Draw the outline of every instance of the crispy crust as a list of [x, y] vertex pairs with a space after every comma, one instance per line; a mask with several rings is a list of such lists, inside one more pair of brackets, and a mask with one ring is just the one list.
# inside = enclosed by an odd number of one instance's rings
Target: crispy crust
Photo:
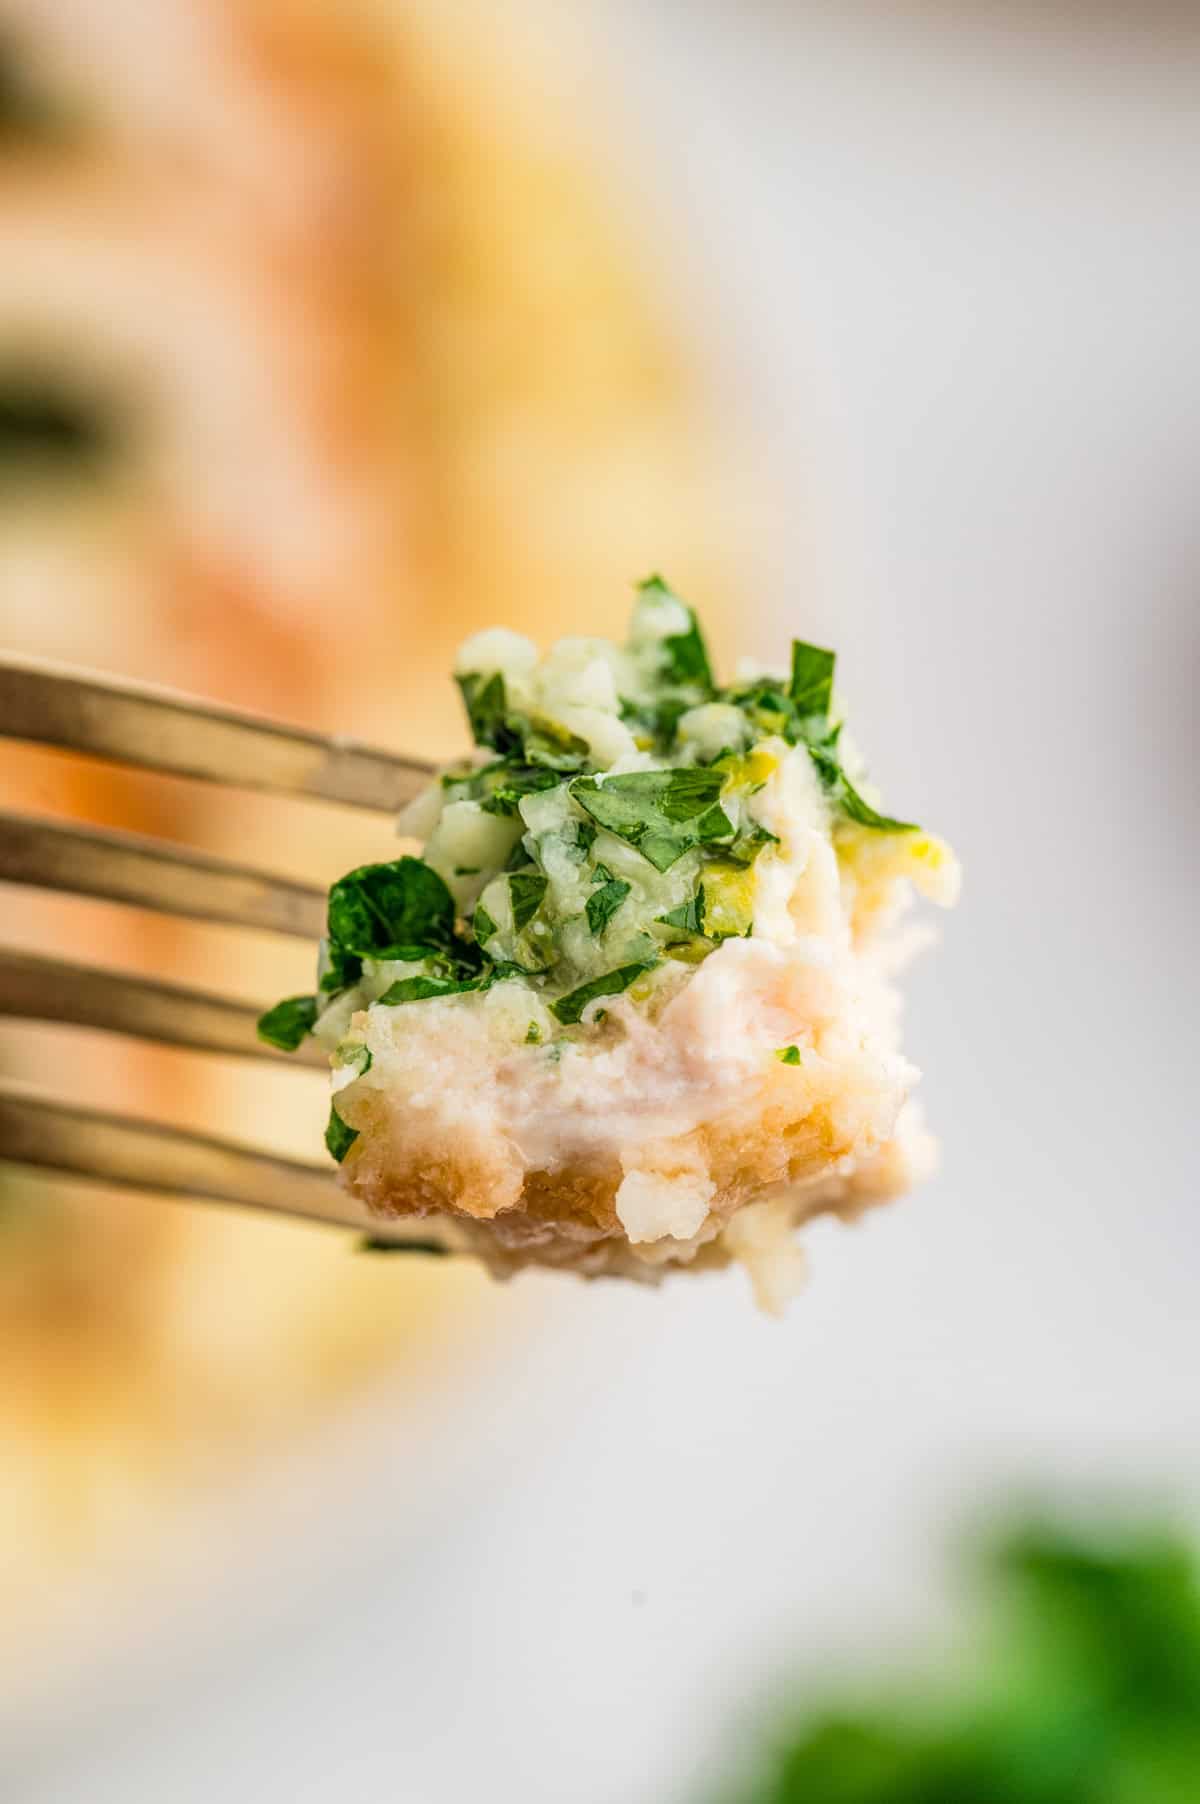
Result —
[[702, 1170], [715, 1186], [706, 1220], [695, 1238], [632, 1246], [617, 1213], [616, 1197], [625, 1172], [617, 1157], [589, 1165], [523, 1169], [511, 1141], [445, 1132], [439, 1139], [390, 1111], [384, 1095], [367, 1093], [352, 1112], [361, 1134], [343, 1165], [342, 1182], [379, 1217], [392, 1219], [450, 1217], [489, 1269], [501, 1277], [533, 1265], [656, 1282], [670, 1269], [724, 1267], [732, 1256], [719, 1237], [730, 1220], [746, 1203], [785, 1197], [795, 1224], [823, 1212], [850, 1218], [908, 1188], [911, 1164], [898, 1138], [858, 1147], [838, 1122], [833, 1097], [824, 1097], [798, 1116], [785, 1078], [766, 1084], [766, 1101], [702, 1124], [689, 1133], [641, 1151], [643, 1159], [662, 1177]]

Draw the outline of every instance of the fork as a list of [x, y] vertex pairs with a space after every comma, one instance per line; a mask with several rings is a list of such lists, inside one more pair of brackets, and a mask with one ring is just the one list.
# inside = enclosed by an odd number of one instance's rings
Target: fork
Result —
[[[393, 814], [429, 781], [433, 766], [358, 743], [222, 708], [171, 692], [24, 656], [0, 655], [0, 735], [157, 772]], [[450, 1252], [459, 1247], [451, 1227], [440, 1224], [436, 1240], [408, 1224], [373, 1217], [320, 1165], [274, 1155], [245, 1144], [53, 1099], [24, 1084], [0, 1081], [0, 1160], [125, 1189], [246, 1207], [364, 1231], [372, 1243], [399, 1251]], [[95, 897], [190, 918], [315, 939], [323, 932], [324, 896], [320, 890], [149, 837], [0, 810], [0, 881]], [[310, 1042], [286, 1055], [256, 1037], [257, 1009], [229, 998], [41, 954], [0, 947], [0, 1016], [67, 1023], [206, 1052], [325, 1065], [325, 1056]]]

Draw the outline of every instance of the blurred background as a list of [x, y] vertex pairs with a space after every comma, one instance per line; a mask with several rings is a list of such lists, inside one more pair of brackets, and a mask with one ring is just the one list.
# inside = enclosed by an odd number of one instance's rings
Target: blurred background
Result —
[[[858, 1227], [815, 1230], [810, 1288], [782, 1325], [757, 1318], [737, 1273], [640, 1294], [531, 1275], [501, 1288], [470, 1272], [362, 1259], [321, 1233], [0, 1175], [0, 1792], [25, 1804], [276, 1799], [690, 1800], [757, 1756], [767, 1708], [840, 1671], [883, 1670], [961, 1632], [952, 1545], [959, 1526], [1023, 1495], [1092, 1516], [1115, 1507], [1194, 1530], [1200, 1494], [1197, 1158], [1196, 761], [1200, 22], [1192, 6], [756, 3], [511, 0], [0, 0], [0, 640], [401, 747], [462, 745], [448, 661], [464, 634], [497, 620], [535, 635], [620, 628], [632, 579], [658, 567], [703, 611], [718, 653], [776, 657], [793, 632], [837, 646], [858, 732], [892, 803], [947, 835], [966, 863], [965, 900], [912, 980], [908, 1038], [944, 1163], [932, 1185]], [[391, 847], [358, 816], [157, 782], [7, 746], [3, 802], [168, 835], [320, 882]], [[319, 1155], [320, 1078], [91, 1041], [74, 1030], [0, 1026], [0, 1069], [82, 1097]], [[265, 1000], [308, 984], [307, 957], [293, 946], [0, 887], [5, 937]]]

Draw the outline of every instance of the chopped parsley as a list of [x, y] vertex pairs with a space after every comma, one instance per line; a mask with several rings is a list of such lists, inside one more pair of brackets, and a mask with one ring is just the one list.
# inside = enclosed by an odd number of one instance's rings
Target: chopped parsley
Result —
[[570, 794], [599, 824], [634, 847], [660, 872], [665, 871], [694, 846], [734, 839], [735, 826], [718, 802], [726, 781], [725, 773], [713, 769], [687, 768], [633, 772], [603, 779], [585, 775], [570, 783]]
[[349, 987], [358, 980], [362, 971], [362, 959], [357, 955], [346, 951], [326, 938], [320, 942], [318, 956], [318, 991], [325, 993], [337, 993]]
[[[825, 648], [795, 640], [788, 674], [718, 685], [697, 615], [658, 575], [639, 585], [630, 638], [623, 649], [577, 639], [536, 671], [519, 658], [512, 669], [469, 670], [457, 678], [477, 754], [444, 773], [433, 798], [461, 807], [452, 863], [410, 856], [353, 869], [332, 886], [313, 995], [288, 998], [263, 1014], [257, 1031], [271, 1045], [294, 1051], [334, 1002], [341, 1032], [352, 1006], [411, 1006], [442, 997], [481, 995], [501, 982], [524, 984], [564, 1027], [599, 1024], [606, 1012], [589, 1005], [622, 994], [663, 959], [696, 966], [726, 939], [753, 932], [758, 861], [780, 844], [753, 802], [790, 746], [809, 757], [838, 822], [892, 834], [910, 827], [868, 803], [846, 763], [834, 701], [835, 655]], [[340, 1161], [355, 1135], [333, 1112], [326, 1140]], [[334, 1059], [360, 1075], [370, 1067], [367, 1048], [347, 1042]], [[457, 880], [473, 880], [474, 910], [459, 916]], [[775, 1054], [788, 1065], [801, 1063], [800, 1049], [787, 1045]], [[544, 1032], [530, 1020], [524, 1044], [540, 1046]], [[563, 1047], [548, 1035], [545, 1055], [556, 1059]], [[594, 730], [603, 755], [583, 735]]]
[[660, 922], [687, 932], [703, 936], [705, 932], [704, 921], [704, 910], [705, 904], [704, 887], [702, 883], [692, 898], [686, 903], [655, 918]]
[[674, 604], [686, 613], [690, 625], [682, 632], [665, 638], [661, 641], [662, 675], [666, 682], [683, 687], [695, 687], [706, 700], [716, 692], [709, 657], [695, 611], [676, 595], [656, 573], [638, 585], [638, 596], [648, 599], [663, 600]]
[[514, 928], [518, 932], [531, 922], [540, 906], [546, 891], [548, 881], [545, 875], [535, 870], [523, 871], [510, 874], [508, 881], [509, 892]]
[[586, 900], [586, 916], [592, 935], [600, 935], [630, 893], [631, 885], [623, 880], [610, 877]]
[[478, 782], [482, 789], [478, 798], [484, 811], [507, 817], [518, 816], [520, 802], [525, 796], [557, 787], [560, 779], [553, 769], [533, 764], [521, 764], [509, 767], [498, 775], [495, 769], [481, 774]]
[[482, 987], [483, 980], [479, 978], [459, 979], [432, 977], [417, 975], [394, 981], [377, 1000], [381, 1006], [395, 1006], [407, 1003], [477, 990]]
[[443, 879], [420, 858], [405, 856], [396, 861], [357, 867], [331, 887], [328, 906], [328, 938], [342, 952], [377, 958], [410, 956], [413, 948], [446, 948], [452, 943], [455, 920], [454, 900]]
[[728, 938], [750, 936], [753, 919], [753, 882], [748, 865], [715, 859], [705, 867], [705, 878], [689, 901], [657, 917], [657, 922], [690, 934], [701, 936], [715, 943]]
[[654, 967], [656, 960], [650, 959], [630, 963], [600, 976], [570, 992], [551, 1004], [551, 1011], [562, 1024], [577, 1024], [589, 1004], [597, 999], [621, 994], [642, 975]]
[[336, 1103], [331, 1101], [329, 1118], [324, 1135], [325, 1146], [335, 1161], [339, 1164], [343, 1162], [349, 1150], [359, 1136], [358, 1130], [352, 1128], [345, 1123], [337, 1112]]
[[831, 705], [835, 654], [801, 641], [793, 641], [789, 699], [801, 720], [812, 717], [821, 722], [827, 721]]
[[475, 743], [504, 753], [517, 748], [520, 739], [506, 727], [507, 705], [506, 685], [502, 675], [496, 673], [489, 676], [469, 674], [457, 678]]
[[256, 1026], [258, 1038], [284, 1051], [295, 1051], [312, 1029], [318, 1013], [318, 998], [312, 995], [302, 995], [283, 1000], [259, 1016]]

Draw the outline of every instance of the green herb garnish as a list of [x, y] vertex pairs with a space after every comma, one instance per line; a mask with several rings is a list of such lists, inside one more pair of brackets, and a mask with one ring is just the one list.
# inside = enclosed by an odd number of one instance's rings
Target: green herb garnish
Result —
[[411, 953], [416, 948], [447, 948], [453, 940], [455, 912], [453, 898], [443, 879], [419, 858], [406, 856], [394, 862], [361, 866], [334, 884], [329, 894], [328, 929], [330, 942], [341, 951], [380, 959]]
[[329, 1119], [325, 1130], [324, 1141], [327, 1149], [337, 1163], [342, 1163], [347, 1153], [359, 1136], [358, 1130], [349, 1127], [338, 1114], [335, 1102], [331, 1101]]
[[543, 900], [547, 886], [547, 878], [539, 872], [532, 870], [512, 873], [508, 880], [514, 930], [518, 933], [532, 920]]
[[318, 999], [311, 994], [285, 999], [260, 1015], [256, 1024], [257, 1035], [261, 1040], [284, 1051], [295, 1051], [312, 1029], [319, 1011]]
[[656, 918], [658, 922], [693, 934], [704, 935], [704, 889], [702, 883], [692, 898], [686, 903]]
[[775, 1057], [782, 1063], [789, 1066], [799, 1066], [803, 1061], [798, 1047], [793, 1044], [779, 1049], [775, 1052]]
[[494, 769], [481, 777], [480, 803], [485, 812], [507, 817], [518, 816], [520, 801], [527, 795], [557, 787], [560, 778], [556, 772], [546, 767], [523, 764], [514, 764], [497, 773]]
[[821, 722], [827, 721], [831, 703], [835, 653], [798, 640], [793, 642], [789, 699], [800, 718], [814, 717]]
[[507, 708], [506, 686], [502, 675], [495, 673], [489, 675], [467, 674], [457, 678], [474, 740], [478, 744], [506, 753], [519, 747], [519, 737], [510, 732], [506, 726]]
[[861, 796], [850, 781], [836, 756], [820, 746], [809, 746], [810, 755], [833, 804], [847, 816], [860, 824], [878, 831], [893, 832], [917, 831], [915, 824], [883, 815], [871, 807]]
[[318, 990], [324, 993], [336, 993], [358, 981], [362, 971], [362, 959], [355, 954], [348, 953], [340, 946], [333, 943], [327, 938], [323, 938], [319, 944], [318, 963]]
[[[533, 988], [563, 1024], [577, 1025], [595, 998], [619, 994], [664, 956], [696, 965], [726, 938], [751, 934], [755, 909], [755, 861], [777, 836], [754, 820], [746, 804], [761, 785], [746, 759], [763, 740], [776, 737], [808, 754], [837, 818], [884, 832], [907, 831], [910, 824], [880, 813], [867, 802], [845, 768], [833, 711], [834, 653], [803, 641], [793, 642], [789, 675], [718, 687], [696, 615], [658, 575], [640, 584], [631, 639], [610, 666], [625, 689], [619, 711], [651, 769], [604, 770], [584, 738], [553, 717], [553, 687], [484, 669], [458, 678], [473, 737], [488, 753], [482, 765], [463, 761], [441, 778], [443, 802], [472, 802], [486, 813], [514, 821], [511, 833], [480, 834], [497, 846], [496, 864], [454, 866], [453, 877], [508, 882], [508, 910], [477, 901], [472, 916], [459, 921], [452, 891], [430, 864], [418, 856], [358, 867], [332, 886], [314, 996], [290, 998], [264, 1014], [259, 1030], [270, 1043], [294, 1051], [328, 1002], [359, 985], [365, 962], [390, 961], [412, 972], [391, 982], [377, 1001], [387, 1008], [487, 990], [499, 982], [519, 981]], [[692, 889], [689, 899], [659, 915], [637, 899], [643, 886], [591, 858], [601, 830], [624, 842], [660, 874], [690, 856], [675, 894]], [[729, 746], [714, 758], [698, 734], [678, 739], [680, 715], [708, 702], [738, 711], [720, 736]], [[618, 913], [621, 966], [597, 975]], [[522, 819], [522, 806], [543, 793], [550, 805], [529, 813], [536, 831]]]
[[579, 1022], [584, 1011], [593, 1000], [622, 993], [642, 975], [653, 968], [657, 961], [651, 959], [628, 964], [606, 973], [575, 989], [551, 1004], [551, 1011], [562, 1024], [574, 1024]]
[[390, 985], [377, 1000], [381, 1006], [395, 1006], [433, 998], [479, 990], [484, 985], [480, 977], [464, 979], [441, 978], [418, 975], [397, 980]]
[[637, 585], [640, 596], [672, 601], [685, 610], [690, 624], [683, 633], [670, 636], [661, 641], [663, 658], [662, 675], [668, 683], [700, 689], [704, 700], [714, 695], [714, 685], [710, 661], [695, 611], [671, 590], [661, 576], [654, 574]]
[[611, 877], [586, 900], [586, 915], [589, 927], [593, 935], [600, 935], [631, 891], [630, 883]]
[[580, 777], [570, 784], [570, 794], [599, 824], [634, 847], [659, 871], [664, 871], [693, 846], [733, 839], [735, 827], [717, 801], [725, 784], [725, 774], [713, 769], [687, 768], [634, 772], [602, 780], [591, 776]]

